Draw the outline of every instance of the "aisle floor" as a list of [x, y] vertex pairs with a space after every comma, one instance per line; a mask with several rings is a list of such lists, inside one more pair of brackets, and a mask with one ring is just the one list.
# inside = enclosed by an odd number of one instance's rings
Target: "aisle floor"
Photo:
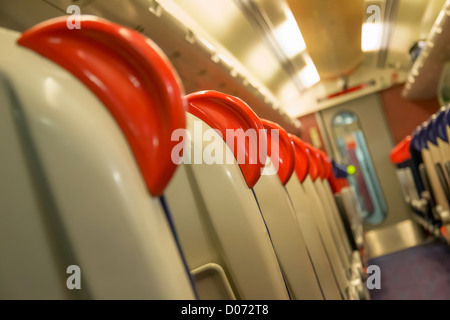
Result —
[[381, 272], [381, 290], [374, 289], [370, 291], [372, 300], [450, 300], [450, 248], [439, 242], [432, 242], [388, 255], [370, 260], [368, 265], [379, 265]]

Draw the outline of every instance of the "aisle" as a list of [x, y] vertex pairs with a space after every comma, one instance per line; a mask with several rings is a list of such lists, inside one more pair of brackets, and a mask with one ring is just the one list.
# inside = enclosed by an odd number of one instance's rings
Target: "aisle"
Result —
[[371, 296], [373, 300], [450, 300], [450, 249], [439, 242], [435, 242], [400, 251], [396, 253], [370, 260], [368, 265], [378, 265], [381, 270], [381, 290], [371, 290]]

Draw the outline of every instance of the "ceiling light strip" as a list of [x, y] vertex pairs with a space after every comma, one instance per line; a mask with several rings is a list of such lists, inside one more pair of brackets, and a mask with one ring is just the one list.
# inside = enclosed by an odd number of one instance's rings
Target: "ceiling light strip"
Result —
[[306, 88], [298, 77], [298, 70], [294, 67], [292, 63], [277, 39], [275, 35], [275, 29], [269, 19], [265, 14], [253, 0], [234, 0], [237, 5], [261, 37], [262, 40], [273, 53], [280, 64], [289, 76], [297, 89], [299, 93], [303, 92]]
[[386, 8], [384, 13], [383, 22], [383, 28], [382, 35], [380, 43], [380, 49], [378, 54], [377, 63], [378, 68], [384, 68], [386, 64], [388, 53], [389, 45], [391, 38], [392, 33], [396, 18], [399, 5], [399, 0], [386, 0]]

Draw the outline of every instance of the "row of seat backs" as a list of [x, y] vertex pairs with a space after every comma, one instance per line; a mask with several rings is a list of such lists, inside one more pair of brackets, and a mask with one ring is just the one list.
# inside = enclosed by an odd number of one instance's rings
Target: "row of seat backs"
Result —
[[[242, 298], [247, 298], [269, 294], [274, 295], [278, 291], [260, 290], [255, 283], [266, 283], [271, 277], [261, 280], [262, 268], [254, 269], [257, 251], [249, 246], [249, 240], [245, 238], [250, 235], [255, 238], [247, 221], [253, 219], [251, 225], [258, 226], [257, 218], [258, 214], [251, 212], [250, 208], [259, 208], [266, 224], [275, 253], [275, 257], [279, 262], [292, 297], [309, 299], [322, 297], [316, 282], [316, 278], [308, 257], [307, 249], [287, 193], [283, 187], [292, 176], [296, 163], [297, 171], [302, 180], [306, 177], [309, 162], [308, 158], [300, 158], [296, 162], [293, 145], [287, 133], [280, 126], [262, 119], [261, 123], [267, 129], [268, 151], [272, 150], [272, 143], [278, 143], [280, 152], [276, 154], [271, 154], [272, 160], [269, 164], [275, 163], [278, 168], [277, 175], [266, 175], [260, 170], [262, 163], [253, 163], [258, 181], [245, 179], [245, 171], [252, 167], [240, 165], [242, 176], [229, 173], [234, 170], [225, 166], [201, 165], [182, 166], [179, 171], [185, 184], [177, 183], [170, 187], [167, 196], [169, 204], [173, 201], [177, 207], [173, 210], [176, 224], [183, 226], [180, 235], [190, 248], [187, 252], [197, 253], [191, 264], [191, 269], [203, 270], [198, 281], [206, 289], [199, 295], [220, 297], [229, 296], [229, 291], [222, 288], [232, 288], [233, 295]], [[189, 106], [195, 105], [194, 115], [188, 115], [188, 129], [191, 128], [190, 138], [195, 136], [195, 121], [203, 120], [204, 131], [212, 127], [222, 134], [225, 145], [229, 128], [261, 130], [261, 126], [258, 119], [247, 105], [236, 98], [215, 92], [207, 91], [187, 96]], [[208, 254], [201, 256], [198, 249], [199, 245], [192, 236], [192, 231], [196, 227], [196, 234], [202, 234], [203, 243], [211, 243], [217, 248]], [[180, 199], [180, 195], [187, 185], [196, 190], [200, 189], [201, 199], [192, 202], [195, 196]], [[196, 217], [190, 220], [202, 221], [202, 215], [210, 219], [201, 231], [200, 224], [183, 228], [191, 223], [185, 220], [185, 216]], [[230, 241], [245, 243], [239, 250], [251, 250], [238, 255], [236, 248], [229, 244]], [[201, 147], [200, 153], [205, 151], [204, 141], [197, 143], [191, 141], [192, 145], [190, 150], [193, 154], [199, 144]], [[246, 226], [244, 230], [234, 232], [231, 240], [229, 230], [234, 225]], [[239, 140], [234, 146], [236, 159], [240, 147], [249, 148], [241, 145]], [[213, 255], [215, 251], [224, 252], [224, 261]], [[224, 271], [212, 272], [207, 266], [214, 262], [215, 269]], [[312, 172], [317, 180], [318, 174], [318, 161]], [[271, 140], [273, 129], [277, 130], [278, 139]], [[274, 258], [269, 245], [266, 255]], [[229, 202], [233, 202], [233, 208], [229, 210], [225, 205]], [[303, 142], [300, 141], [304, 153], [308, 152]], [[247, 271], [246, 277], [239, 277], [239, 273]], [[249, 190], [252, 186], [256, 202]], [[208, 234], [210, 229], [214, 230], [214, 235]], [[220, 136], [213, 141], [223, 141]], [[242, 201], [246, 201], [244, 206], [238, 206]], [[298, 268], [303, 269], [302, 273], [298, 273]], [[221, 178], [227, 175], [232, 179]], [[265, 139], [266, 135], [256, 137]], [[190, 160], [196, 155], [189, 155]], [[209, 278], [204, 274], [209, 271]], [[261, 142], [253, 141], [260, 146]], [[231, 219], [230, 214], [237, 217]], [[177, 216], [181, 218], [177, 224]], [[185, 208], [195, 208], [190, 211]], [[211, 288], [216, 288], [213, 294]], [[340, 295], [334, 295], [335, 300]], [[250, 155], [247, 149], [245, 154]], [[240, 281], [236, 278], [245, 279]]]
[[427, 121], [415, 129], [411, 136], [406, 137], [391, 151], [391, 161], [397, 165], [397, 171], [404, 195], [405, 201], [411, 205], [414, 211], [424, 216], [431, 224], [439, 226], [447, 223], [450, 195], [449, 182], [450, 157], [448, 141], [448, 126], [450, 119], [450, 115], [448, 107], [443, 107]]
[[[448, 143], [447, 126], [450, 116], [447, 108], [441, 108], [438, 113], [434, 115], [427, 121], [415, 129], [411, 136], [406, 137], [391, 151], [391, 161], [399, 167], [410, 167], [417, 190], [419, 195], [425, 190], [425, 186], [428, 182], [435, 198], [436, 203], [448, 209], [447, 192], [443, 189], [448, 184], [447, 180], [448, 174], [445, 165], [450, 159], [448, 156]], [[423, 163], [427, 168], [428, 177], [423, 177], [419, 171], [419, 167]], [[438, 186], [437, 181], [442, 183], [441, 187]], [[441, 166], [434, 168], [438, 163]]]
[[364, 246], [364, 237], [362, 215], [361, 208], [357, 200], [356, 191], [355, 189], [351, 187], [347, 179], [348, 175], [347, 169], [344, 166], [332, 161], [332, 168], [333, 174], [329, 179], [330, 186], [334, 194], [345, 229], [352, 246], [353, 250], [363, 250]]
[[[440, 205], [443, 209], [448, 211], [448, 199], [450, 195], [448, 188], [448, 174], [443, 166], [449, 160], [443, 160], [447, 155], [447, 148], [441, 144], [447, 139], [445, 119], [445, 110], [441, 109], [437, 115], [432, 116], [428, 122], [423, 124], [423, 126], [417, 129], [413, 143], [413, 147], [420, 147], [416, 150], [421, 153], [423, 165], [426, 169], [427, 176], [424, 170], [422, 174], [425, 185], [429, 184], [430, 193], [434, 196], [433, 199], [437, 205]], [[436, 219], [439, 219], [439, 214], [435, 215]], [[443, 154], [441, 155], [440, 149], [442, 149]], [[416, 143], [420, 141], [420, 146]], [[442, 137], [441, 139], [438, 134]]]
[[[72, 97], [74, 101], [79, 101], [81, 96], [88, 96], [87, 101], [82, 101], [86, 114], [76, 116], [79, 127], [86, 129], [87, 125], [83, 121], [96, 111], [94, 105], [101, 107], [95, 97], [110, 111], [102, 115], [105, 120], [100, 120], [100, 116], [96, 116], [91, 122], [97, 126], [96, 136], [99, 128], [108, 121], [112, 127], [115, 120], [116, 130], [114, 144], [121, 140], [116, 136], [122, 136], [122, 146], [131, 149], [133, 157], [129, 154], [127, 168], [139, 168], [140, 174], [149, 193], [154, 196], [161, 196], [177, 166], [169, 159], [176, 142], [169, 138], [173, 131], [184, 127], [186, 110], [193, 115], [201, 116], [205, 123], [211, 123], [212, 115], [219, 110], [223, 117], [223, 111], [232, 113], [224, 115], [226, 126], [214, 126], [221, 128], [242, 127], [242, 115], [233, 113], [245, 111], [244, 121], [250, 119], [258, 129], [279, 128], [274, 124], [267, 121], [259, 122], [258, 118], [252, 113], [250, 108], [224, 108], [224, 103], [243, 104], [239, 99], [214, 92], [203, 92], [183, 98], [181, 85], [169, 63], [149, 40], [130, 30], [98, 19], [84, 18], [82, 31], [68, 31], [65, 27], [65, 19], [58, 19], [39, 26], [22, 35], [18, 43], [31, 49], [60, 65], [79, 79], [94, 94], [88, 94], [73, 96], [69, 89], [59, 96]], [[186, 272], [182, 254], [176, 250], [181, 246], [177, 241], [176, 233], [170, 213], [162, 197], [162, 205], [154, 198], [155, 221], [146, 225], [147, 229], [152, 224], [161, 231], [140, 230], [139, 236], [133, 235], [129, 241], [139, 243], [136, 250], [140, 252], [144, 250], [141, 246], [143, 242], [150, 242], [152, 247], [147, 250], [149, 256], [165, 254], [165, 258], [149, 259], [159, 261], [162, 265], [151, 267], [161, 271], [151, 282], [141, 281], [142, 292], [135, 289], [127, 274], [128, 288], [134, 288], [134, 293], [130, 295], [114, 282], [115, 290], [105, 285], [109, 276], [114, 273], [104, 273], [103, 277], [98, 277], [98, 266], [104, 264], [105, 253], [93, 263], [93, 257], [105, 249], [104, 243], [99, 243], [98, 247], [92, 246], [89, 254], [84, 251], [94, 236], [102, 240], [97, 234], [100, 218], [97, 210], [97, 217], [93, 213], [90, 219], [83, 221], [79, 216], [75, 222], [72, 216], [77, 216], [79, 207], [58, 211], [63, 225], [70, 225], [68, 233], [73, 232], [66, 242], [74, 246], [74, 250], [87, 267], [88, 283], [93, 284], [91, 295], [95, 297], [115, 297], [119, 296], [157, 298], [191, 298], [195, 295], [189, 284], [189, 276]], [[286, 185], [292, 175], [295, 166], [296, 174], [300, 181], [305, 178], [306, 169], [312, 180], [328, 178], [331, 171], [327, 165], [326, 155], [321, 154], [308, 145], [307, 150], [318, 160], [297, 164], [293, 145], [283, 130], [284, 139], [280, 139], [283, 156], [278, 159], [279, 165], [278, 176], [282, 185]], [[251, 289], [251, 294], [242, 298], [258, 298], [257, 293], [271, 292], [275, 295], [267, 297], [286, 298], [286, 280], [276, 272], [267, 272], [273, 276], [274, 290], [269, 290], [256, 286]], [[261, 178], [261, 169], [266, 165], [260, 162], [255, 165], [248, 161], [238, 165], [248, 188], [254, 187]], [[302, 277], [296, 283], [308, 283], [309, 293], [316, 291], [310, 297], [301, 290], [294, 290], [291, 283], [290, 291], [296, 291], [297, 298], [319, 297], [318, 288], [310, 281], [312, 269], [308, 272], [300, 273], [289, 272], [289, 279], [294, 279], [299, 273]], [[46, 151], [54, 156], [53, 167], [58, 167], [59, 155], [53, 145], [42, 151], [36, 153], [44, 159]], [[78, 192], [81, 185], [86, 188], [86, 192], [92, 192], [91, 188], [86, 187], [90, 180], [87, 175], [81, 175], [74, 187]], [[108, 164], [115, 169], [113, 176], [117, 187], [123, 186], [124, 175], [114, 165]], [[76, 169], [74, 164], [67, 161], [66, 167], [57, 169], [58, 174], [65, 171], [80, 174], [80, 169]], [[17, 59], [39, 59], [19, 50], [10, 48], [15, 54]], [[88, 231], [71, 227], [87, 220], [93, 228]], [[56, 177], [52, 182], [51, 189], [56, 190], [72, 189], [59, 183]], [[206, 95], [216, 103], [202, 104], [202, 108], [196, 108], [197, 99], [205, 100]], [[9, 78], [4, 88], [19, 90], [21, 85], [17, 83], [12, 84]], [[43, 106], [42, 110], [25, 110], [31, 114], [49, 113], [48, 106]], [[4, 65], [2, 69], [10, 78], [15, 76], [19, 79], [12, 69]], [[268, 265], [267, 269], [277, 270], [277, 258], [261, 266]], [[82, 157], [91, 152], [89, 144], [81, 148]], [[261, 225], [254, 220], [248, 227], [262, 230]], [[142, 267], [143, 274], [149, 266], [135, 262], [134, 268]], [[124, 198], [125, 205], [117, 206], [124, 210], [129, 209], [129, 199]], [[117, 212], [118, 218], [114, 221], [123, 223], [124, 212]], [[42, 73], [56, 67], [47, 62], [45, 69], [38, 70]], [[11, 92], [5, 92], [4, 96], [10, 98], [12, 105], [17, 108], [17, 102], [11, 100]], [[141, 257], [132, 250], [128, 253], [134, 260]], [[47, 96], [44, 103], [56, 105], [61, 100], [49, 101]], [[141, 205], [139, 212], [151, 211], [147, 206], [144, 211], [141, 201], [135, 201]], [[298, 242], [302, 241], [301, 233], [295, 231], [291, 234], [297, 234]], [[239, 284], [230, 284], [226, 289], [228, 293], [233, 292], [230, 288]], [[238, 148], [245, 148], [237, 143], [233, 151], [236, 155]], [[135, 222], [134, 229], [141, 223], [142, 215]], [[285, 246], [280, 246], [274, 256], [279, 255]], [[261, 242], [255, 246], [269, 243], [260, 236]], [[219, 270], [218, 274], [223, 274], [215, 265], [207, 270]], [[111, 255], [111, 262], [116, 263], [117, 255]], [[47, 95], [51, 84], [44, 83]], [[84, 193], [80, 192], [75, 198], [78, 202]], [[243, 279], [256, 272], [253, 268]], [[52, 168], [45, 171], [48, 176], [52, 174]], [[67, 204], [73, 205], [73, 200], [67, 198]], [[104, 185], [97, 190], [106, 190], [108, 185]], [[134, 232], [121, 230], [128, 236]], [[65, 81], [77, 83], [66, 76]], [[66, 87], [71, 88], [78, 86], [70, 83]], [[282, 256], [287, 257], [289, 250], [285, 250]], [[137, 279], [141, 275], [138, 271], [133, 278]], [[58, 200], [69, 195], [57, 195]], [[79, 91], [87, 91], [78, 84]], [[292, 259], [284, 258], [285, 265]], [[111, 229], [117, 231], [118, 226], [114, 225]], [[304, 265], [305, 258], [300, 262], [307, 268], [308, 264]], [[120, 265], [125, 271], [129, 266]], [[102, 217], [102, 220], [108, 220], [112, 217]], [[246, 254], [237, 256], [240, 260]], [[93, 171], [85, 170], [92, 176]], [[144, 237], [154, 237], [152, 241]], [[113, 136], [112, 129], [107, 131]], [[145, 195], [142, 191], [135, 194]], [[234, 192], [242, 190], [232, 188]], [[262, 188], [262, 194], [268, 188]], [[210, 198], [205, 195], [203, 201]], [[265, 195], [259, 199], [268, 199]], [[40, 134], [33, 132], [33, 137]], [[120, 157], [113, 157], [119, 162]], [[303, 259], [308, 254], [305, 250]], [[268, 213], [274, 210], [263, 210]], [[268, 253], [271, 247], [267, 245]], [[244, 258], [240, 263], [246, 263]], [[106, 140], [111, 138], [102, 136]], [[173, 265], [169, 269], [166, 265]], [[122, 160], [122, 166], [126, 163]], [[72, 165], [69, 170], [68, 164]], [[158, 280], [158, 284], [153, 283]]]

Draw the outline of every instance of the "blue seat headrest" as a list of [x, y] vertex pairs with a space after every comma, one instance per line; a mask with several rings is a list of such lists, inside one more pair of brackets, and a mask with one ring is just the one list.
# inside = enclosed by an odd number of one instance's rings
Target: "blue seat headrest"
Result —
[[426, 129], [427, 135], [427, 140], [431, 142], [433, 144], [437, 146], [436, 131], [435, 129], [436, 125], [436, 118], [434, 115], [430, 120]]
[[443, 129], [444, 128], [445, 128], [444, 133], [445, 131], [446, 140], [444, 140], [448, 142], [447, 132], [446, 127], [449, 126], [450, 126], [450, 107], [447, 107], [447, 108], [444, 114], [444, 118], [442, 122]]
[[435, 122], [434, 130], [435, 132], [435, 136], [446, 142], [448, 142], [447, 131], [446, 129], [447, 125], [445, 121], [445, 118], [447, 110], [445, 109], [441, 109], [437, 115]]
[[428, 140], [427, 133], [427, 127], [428, 123], [423, 126], [421, 131], [419, 132], [420, 150], [421, 152], [424, 148], [427, 149], [428, 149], [427, 140]]
[[348, 175], [347, 171], [343, 165], [337, 164], [333, 159], [331, 163], [332, 167], [332, 170], [336, 178], [346, 178]]
[[446, 124], [446, 125], [450, 126], [450, 104], [446, 109], [444, 117], [444, 121]]
[[411, 145], [415, 150], [420, 152], [422, 148], [420, 138], [420, 132], [423, 130], [421, 129], [423, 128], [419, 127], [415, 129], [411, 135], [412, 136]]

